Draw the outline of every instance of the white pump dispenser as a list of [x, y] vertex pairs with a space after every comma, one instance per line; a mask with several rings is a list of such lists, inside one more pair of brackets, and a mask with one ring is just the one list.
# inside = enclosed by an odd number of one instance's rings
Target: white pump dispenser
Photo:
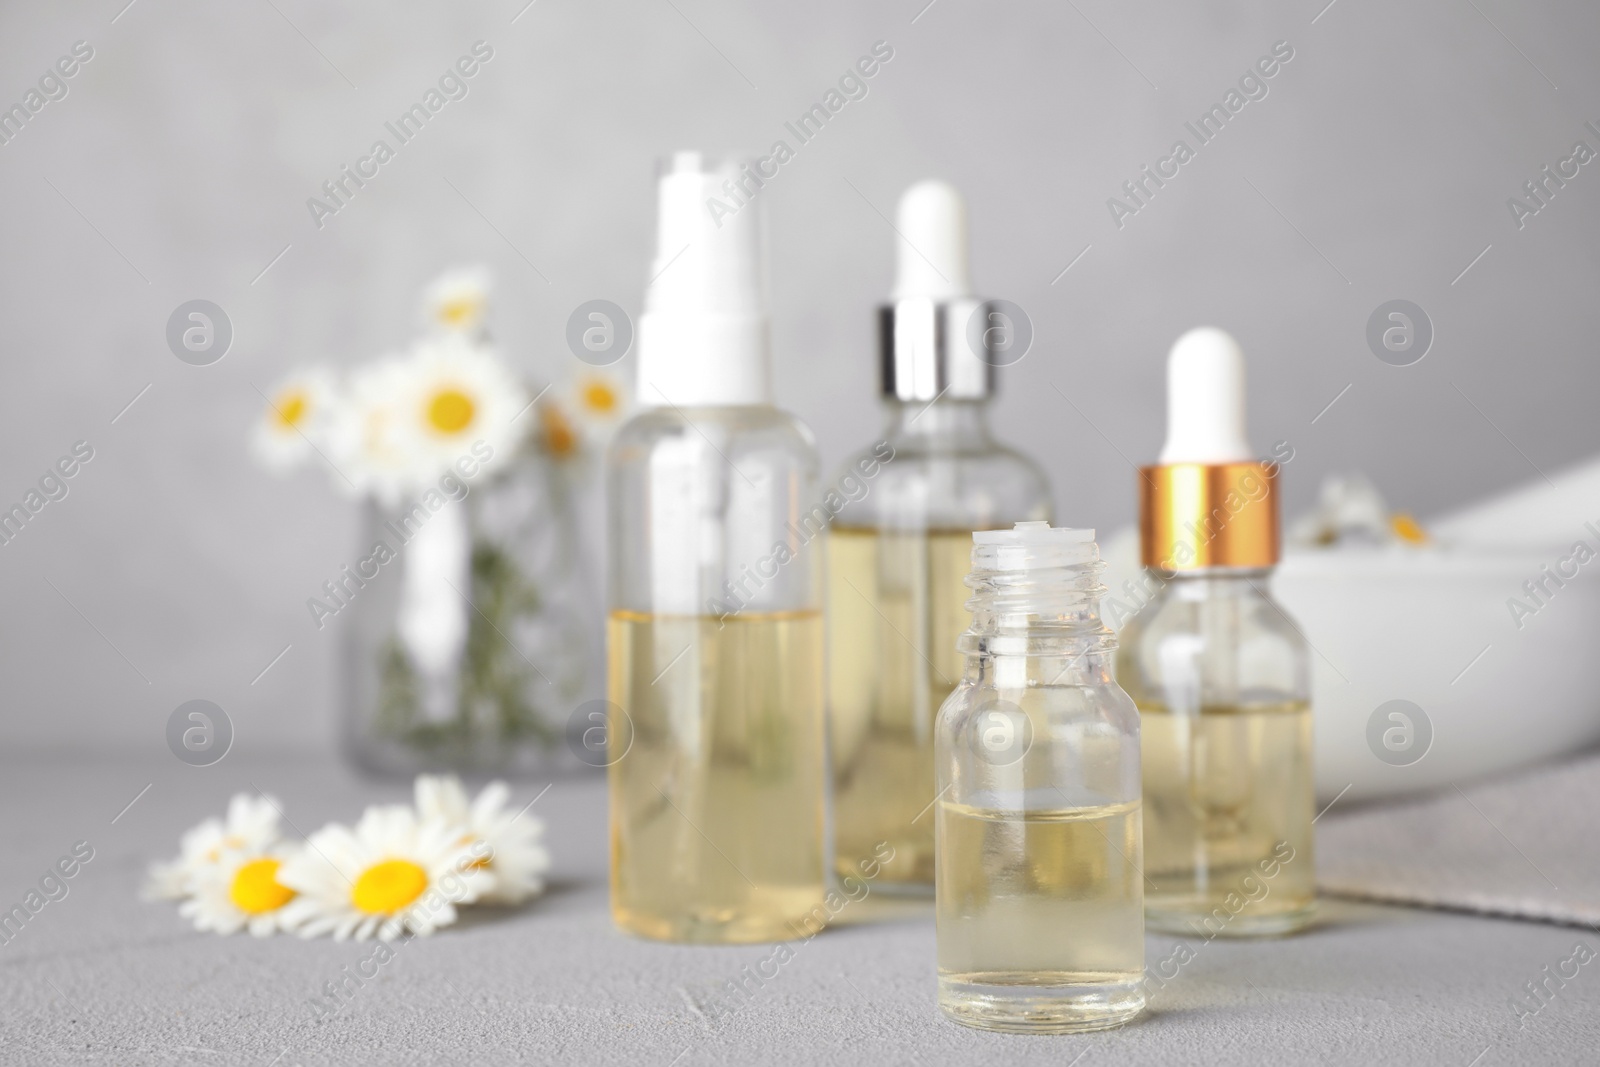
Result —
[[[771, 405], [772, 373], [760, 201], [746, 201], [731, 215], [725, 209], [728, 182], [736, 184], [744, 177], [737, 159], [710, 166], [698, 151], [679, 151], [669, 159], [659, 179], [657, 248], [639, 327], [638, 401], [647, 406]], [[720, 211], [712, 212], [710, 203], [719, 202]]]
[[1168, 365], [1168, 429], [1166, 442], [1159, 458], [1159, 464], [1225, 464], [1251, 461], [1253, 457], [1245, 434], [1244, 363], [1241, 347], [1229, 333], [1214, 327], [1198, 327], [1183, 334], [1170, 349]]

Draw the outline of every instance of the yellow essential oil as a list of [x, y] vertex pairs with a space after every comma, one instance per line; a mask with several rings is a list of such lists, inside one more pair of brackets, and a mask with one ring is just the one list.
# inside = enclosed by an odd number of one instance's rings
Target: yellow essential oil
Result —
[[825, 750], [822, 699], [822, 618], [815, 610], [725, 617], [654, 615], [618, 610], [609, 617], [609, 700], [627, 713], [625, 722], [613, 731], [608, 774], [611, 807], [611, 897], [614, 922], [622, 929], [653, 939], [689, 942], [769, 942], [806, 936], [801, 921], [825, 895]]
[[1175, 715], [1159, 704], [1140, 704], [1144, 774], [1146, 906], [1151, 928], [1207, 936], [1249, 936], [1288, 932], [1305, 925], [1316, 907], [1313, 854], [1312, 721], [1308, 704], [1298, 701], [1267, 705], [1201, 706], [1198, 715]]
[[1142, 1006], [1144, 903], [1140, 874], [1140, 804], [1135, 801], [1099, 807], [1014, 812], [979, 809], [946, 801], [938, 805], [938, 837], [941, 860], [937, 891], [938, 957], [942, 1005], [982, 1026], [996, 1005], [1006, 1020], [1000, 1029], [1033, 1030], [1098, 1029]]
[[938, 709], [964, 672], [965, 664], [956, 642], [968, 625], [965, 578], [970, 567], [971, 531], [898, 532], [835, 526], [829, 541], [829, 681], [835, 809], [836, 869], [841, 877], [853, 873], [886, 841], [896, 856], [878, 875], [881, 888], [931, 890], [934, 876], [934, 798], [933, 725]]

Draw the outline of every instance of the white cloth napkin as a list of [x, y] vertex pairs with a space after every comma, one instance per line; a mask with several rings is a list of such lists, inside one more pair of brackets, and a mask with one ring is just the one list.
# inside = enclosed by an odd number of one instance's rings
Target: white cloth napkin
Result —
[[1449, 788], [1417, 799], [1371, 805], [1345, 812], [1330, 811], [1317, 823], [1317, 858], [1320, 889], [1332, 894], [1584, 926], [1600, 925], [1600, 755], [1592, 753], [1485, 783]]

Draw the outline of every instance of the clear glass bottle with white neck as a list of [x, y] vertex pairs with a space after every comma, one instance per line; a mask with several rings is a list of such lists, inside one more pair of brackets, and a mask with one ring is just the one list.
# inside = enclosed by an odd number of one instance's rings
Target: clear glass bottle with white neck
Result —
[[936, 727], [937, 945], [940, 1008], [955, 1021], [983, 1029], [1040, 1033], [1103, 1029], [1123, 1024], [1139, 1014], [1145, 1002], [1139, 714], [1111, 673], [1116, 640], [1099, 615], [1101, 561], [1092, 532], [1027, 521], [1009, 530], [973, 534], [970, 629], [960, 638], [965, 674], [938, 714]]
[[759, 199], [713, 221], [704, 204], [739, 174], [738, 161], [712, 165], [692, 151], [668, 160], [659, 183], [658, 251], [639, 326], [638, 400], [645, 410], [619, 429], [608, 454], [609, 564], [608, 687], [612, 913], [620, 929], [653, 939], [707, 943], [768, 942], [807, 936], [806, 922], [826, 894], [826, 794], [822, 603], [823, 537], [807, 538], [800, 520], [818, 493], [819, 465], [811, 434], [797, 419], [773, 406]]
[[1121, 631], [1117, 677], [1141, 709], [1143, 744], [1148, 925], [1153, 929], [1208, 938], [1288, 934], [1309, 924], [1315, 911], [1313, 746], [1308, 643], [1272, 594], [1268, 585], [1279, 550], [1276, 462], [1254, 460], [1244, 431], [1244, 362], [1237, 342], [1222, 330], [1203, 328], [1187, 332], [1172, 348], [1168, 369], [1168, 438], [1158, 464], [1140, 472], [1141, 546], [1149, 599]]
[[998, 353], [969, 347], [969, 323], [993, 310], [971, 294], [968, 278], [966, 213], [958, 192], [942, 182], [914, 184], [901, 198], [897, 222], [902, 236], [894, 298], [879, 310], [879, 341], [885, 425], [882, 437], [847, 460], [832, 485], [844, 502], [834, 520], [829, 552], [829, 686], [837, 875], [857, 875], [893, 850], [873, 884], [878, 891], [929, 894], [933, 889], [933, 721], [940, 705], [962, 676], [963, 662], [955, 644], [967, 625], [965, 578], [969, 568], [972, 532], [1051, 517], [1050, 487], [1037, 464], [993, 438], [989, 421]]

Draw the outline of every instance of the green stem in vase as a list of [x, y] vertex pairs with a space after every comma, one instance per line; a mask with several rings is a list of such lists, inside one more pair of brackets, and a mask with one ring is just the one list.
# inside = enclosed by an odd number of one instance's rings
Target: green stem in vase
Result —
[[378, 732], [433, 755], [452, 747], [469, 756], [475, 741], [515, 741], [530, 738], [549, 748], [560, 739], [560, 733], [546, 721], [537, 702], [528, 696], [538, 685], [551, 685], [511, 640], [518, 619], [536, 616], [543, 606], [539, 592], [508, 552], [490, 542], [478, 541], [471, 554], [471, 594], [473, 606], [461, 665], [456, 715], [444, 721], [426, 722], [419, 697], [420, 679], [400, 640], [391, 636], [381, 656]]
[[479, 713], [493, 720], [497, 736], [508, 741], [532, 737], [547, 747], [559, 740], [560, 734], [545, 721], [536, 702], [528, 696], [536, 685], [552, 685], [514, 644], [512, 634], [517, 619], [536, 617], [543, 605], [536, 585], [526, 578], [512, 556], [498, 545], [481, 541], [473, 546], [471, 561], [473, 612], [468, 631], [458, 715], [468, 732]]

